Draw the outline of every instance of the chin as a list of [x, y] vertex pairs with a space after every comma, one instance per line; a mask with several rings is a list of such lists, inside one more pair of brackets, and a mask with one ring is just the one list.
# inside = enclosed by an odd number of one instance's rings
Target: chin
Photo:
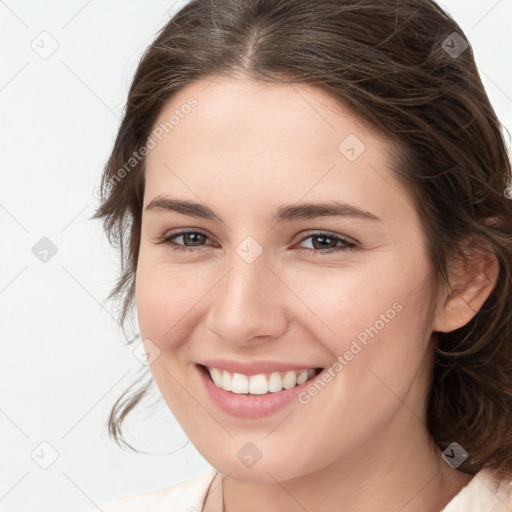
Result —
[[286, 481], [301, 477], [311, 471], [302, 471], [297, 465], [296, 457], [293, 458], [293, 468], [289, 465], [290, 457], [283, 461], [274, 459], [264, 462], [263, 457], [251, 467], [244, 465], [238, 458], [219, 461], [218, 458], [207, 460], [214, 468], [222, 474], [232, 479], [249, 482], [268, 483], [274, 483], [277, 481]]

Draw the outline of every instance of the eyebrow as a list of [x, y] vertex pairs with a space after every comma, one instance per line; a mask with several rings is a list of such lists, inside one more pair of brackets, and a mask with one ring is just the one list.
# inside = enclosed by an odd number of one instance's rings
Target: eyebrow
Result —
[[[274, 213], [273, 218], [275, 222], [289, 221], [305, 219], [311, 219], [323, 217], [351, 217], [368, 220], [376, 220], [380, 221], [381, 219], [372, 213], [356, 206], [338, 201], [331, 201], [324, 203], [304, 203], [280, 206]], [[193, 201], [172, 199], [164, 196], [157, 196], [148, 203], [146, 210], [162, 209], [167, 211], [171, 211], [190, 216], [224, 223], [221, 217], [208, 207], [202, 204]]]

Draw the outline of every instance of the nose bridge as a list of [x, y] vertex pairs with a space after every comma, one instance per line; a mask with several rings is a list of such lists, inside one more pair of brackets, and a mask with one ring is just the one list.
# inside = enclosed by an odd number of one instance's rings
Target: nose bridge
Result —
[[238, 245], [229, 259], [229, 267], [226, 273], [216, 287], [208, 317], [208, 327], [224, 340], [238, 343], [247, 341], [256, 336], [278, 335], [280, 330], [287, 327], [283, 306], [280, 300], [281, 292], [278, 279], [268, 267], [270, 262], [263, 251], [256, 254], [256, 248], [252, 241]]

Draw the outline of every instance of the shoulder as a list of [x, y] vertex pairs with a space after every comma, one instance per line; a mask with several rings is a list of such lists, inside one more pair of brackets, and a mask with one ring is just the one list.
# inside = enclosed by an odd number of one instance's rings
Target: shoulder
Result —
[[143, 510], [146, 512], [169, 512], [174, 510], [193, 511], [197, 512], [201, 510], [203, 501], [214, 478], [217, 474], [217, 470], [211, 469], [206, 472], [191, 479], [183, 481], [159, 490], [138, 495], [125, 497], [114, 501], [109, 502], [92, 512], [139, 512]]
[[477, 472], [472, 478], [448, 504], [441, 512], [478, 512], [482, 511], [491, 512], [510, 512], [512, 509], [512, 475], [507, 479], [498, 478], [495, 471], [489, 468], [484, 468]]

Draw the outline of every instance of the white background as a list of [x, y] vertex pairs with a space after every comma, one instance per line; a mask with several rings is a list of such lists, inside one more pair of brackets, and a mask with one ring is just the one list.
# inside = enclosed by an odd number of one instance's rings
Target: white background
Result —
[[[168, 19], [185, 2], [98, 0], [38, 1], [0, 0], [0, 130], [1, 150], [0, 221], [1, 236], [0, 255], [0, 511], [89, 511], [111, 499], [154, 490], [202, 473], [210, 466], [188, 441], [163, 402], [150, 417], [137, 422], [138, 416], [128, 422], [127, 438], [140, 449], [161, 455], [141, 455], [120, 450], [107, 436], [106, 424], [111, 406], [124, 389], [145, 371], [116, 322], [116, 311], [105, 301], [119, 270], [117, 255], [109, 246], [98, 222], [89, 220], [98, 201], [93, 195], [116, 134], [130, 82], [141, 54]], [[512, 25], [512, 0], [445, 0], [442, 4], [465, 31], [473, 47], [485, 87], [504, 126], [512, 129], [512, 43], [509, 32]], [[31, 48], [45, 30], [59, 43], [57, 51], [44, 60]], [[46, 264], [38, 261], [31, 249], [42, 237], [48, 237], [59, 250]], [[47, 470], [39, 466], [52, 461], [53, 449], [59, 456]], [[51, 40], [46, 39], [45, 48], [51, 48]]]

